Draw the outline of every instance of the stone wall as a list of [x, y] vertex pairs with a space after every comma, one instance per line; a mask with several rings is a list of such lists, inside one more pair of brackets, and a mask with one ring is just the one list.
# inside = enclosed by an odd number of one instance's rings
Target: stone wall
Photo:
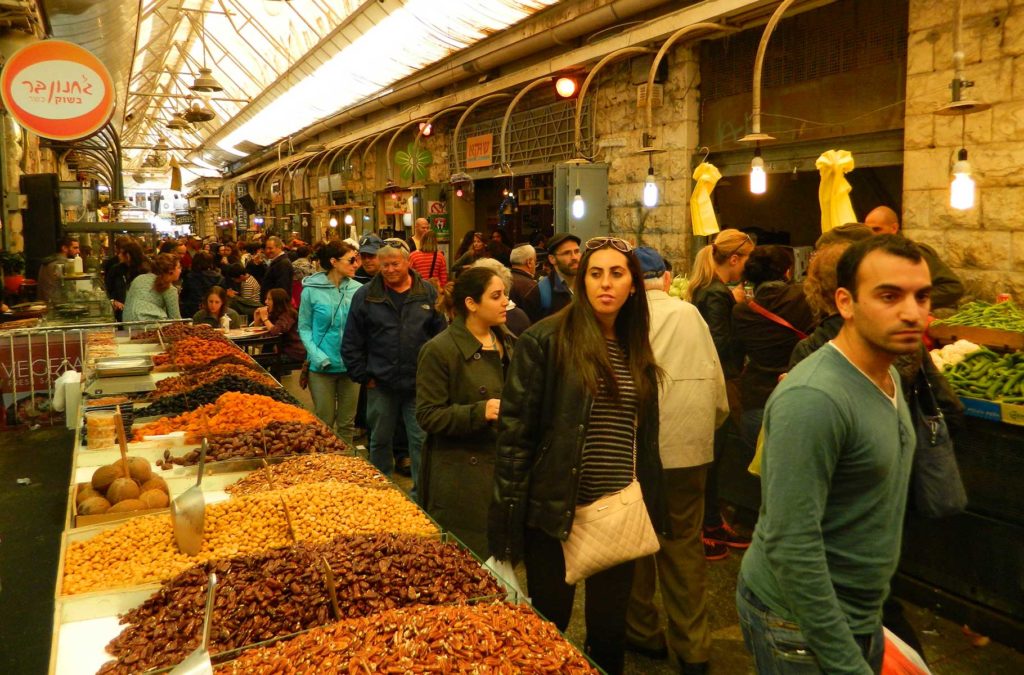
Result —
[[653, 109], [653, 146], [665, 151], [652, 156], [660, 194], [658, 206], [650, 209], [642, 207], [641, 197], [648, 170], [648, 154], [639, 154], [645, 125], [643, 109], [637, 107], [637, 85], [645, 81], [653, 56], [642, 56], [606, 65], [587, 94], [594, 97], [595, 146], [600, 149], [594, 160], [609, 163], [609, 217], [612, 232], [654, 247], [672, 262], [676, 273], [687, 273], [693, 256], [689, 223], [689, 200], [691, 189], [691, 158], [697, 146], [699, 102], [699, 69], [694, 51], [686, 45], [676, 45], [665, 56], [668, 66], [668, 80], [664, 83], [664, 104]]
[[[953, 3], [928, 0], [910, 0], [904, 177], [904, 231], [910, 237], [933, 245], [963, 279], [969, 296], [990, 300], [999, 292], [1011, 292], [1016, 300], [1024, 302], [1024, 0], [967, 0], [964, 4], [964, 27], [965, 79], [975, 81], [975, 87], [966, 90], [962, 98], [983, 100], [993, 105], [991, 109], [965, 117], [935, 116], [932, 111], [951, 100]], [[961, 143], [962, 123], [966, 122], [965, 143], [978, 187], [975, 208], [962, 212], [949, 208], [950, 171]]]

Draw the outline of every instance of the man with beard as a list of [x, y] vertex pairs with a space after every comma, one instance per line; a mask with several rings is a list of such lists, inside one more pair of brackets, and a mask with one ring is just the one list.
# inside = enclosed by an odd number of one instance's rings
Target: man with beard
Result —
[[581, 257], [580, 245], [581, 241], [576, 235], [568, 233], [558, 233], [548, 241], [548, 259], [553, 269], [547, 276], [543, 277], [526, 297], [523, 306], [532, 324], [556, 312], [572, 302], [572, 290]]
[[919, 350], [930, 307], [931, 276], [918, 246], [900, 236], [882, 235], [856, 243], [844, 252], [837, 266], [836, 305], [844, 322], [837, 337], [796, 366], [770, 397], [765, 412], [761, 510], [751, 546], [743, 558], [737, 590], [737, 604], [746, 647], [753, 653], [758, 672], [791, 672], [798, 663], [802, 672], [879, 674], [884, 650], [881, 612], [898, 559], [915, 439], [914, 425], [893, 364], [897, 357]]

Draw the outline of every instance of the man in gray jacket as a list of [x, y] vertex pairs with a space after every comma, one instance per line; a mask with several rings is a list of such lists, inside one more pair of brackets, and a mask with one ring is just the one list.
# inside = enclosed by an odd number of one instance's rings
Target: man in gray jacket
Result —
[[[643, 269], [650, 312], [650, 339], [655, 358], [665, 374], [660, 393], [660, 427], [659, 444], [671, 530], [678, 539], [659, 537], [661, 549], [653, 556], [637, 561], [632, 594], [627, 610], [627, 649], [663, 659], [667, 654], [666, 643], [679, 661], [681, 672], [689, 674], [707, 673], [711, 642], [709, 623], [705, 552], [701, 537], [707, 468], [713, 457], [714, 430], [726, 420], [729, 411], [723, 374], [710, 333], [696, 306], [667, 295], [672, 279], [660, 254], [650, 247], [634, 249]], [[666, 635], [661, 634], [658, 610], [654, 603], [656, 579], [660, 579], [667, 620]]]

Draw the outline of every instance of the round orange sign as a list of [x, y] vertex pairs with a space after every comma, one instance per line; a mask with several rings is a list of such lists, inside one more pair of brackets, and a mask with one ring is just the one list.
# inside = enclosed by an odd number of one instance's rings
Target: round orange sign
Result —
[[4, 106], [22, 126], [42, 137], [57, 140], [76, 140], [92, 135], [105, 125], [114, 113], [115, 101], [112, 79], [107, 69], [99, 59], [90, 52], [76, 44], [61, 40], [51, 39], [29, 45], [17, 51], [7, 62], [0, 77], [0, 93]]

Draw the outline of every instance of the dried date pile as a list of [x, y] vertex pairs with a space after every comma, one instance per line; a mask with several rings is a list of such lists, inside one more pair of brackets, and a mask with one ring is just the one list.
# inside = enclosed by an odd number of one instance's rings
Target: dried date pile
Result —
[[[349, 447], [320, 422], [310, 422], [272, 422], [263, 428], [230, 434], [211, 435], [208, 439], [207, 461], [219, 461], [241, 458], [264, 457], [264, 448], [269, 457], [321, 453], [349, 453]], [[165, 451], [163, 461], [158, 460], [156, 465], [164, 469], [171, 469], [175, 465], [188, 466], [198, 464], [200, 452], [193, 450], [182, 456], [172, 456], [170, 451]]]
[[[494, 580], [468, 553], [452, 544], [415, 536], [385, 534], [339, 538], [324, 545], [296, 547], [271, 551], [263, 555], [238, 557], [210, 563], [218, 578], [215, 604], [211, 622], [210, 650], [213, 654], [334, 622], [321, 559], [326, 556], [334, 573], [341, 618], [351, 619], [410, 605], [460, 604], [475, 598], [494, 596], [500, 591]], [[199, 645], [208, 568], [195, 567], [175, 577], [139, 607], [122, 616], [121, 622], [129, 625], [106, 649], [117, 658], [101, 667], [100, 674], [128, 673], [176, 664]]]
[[155, 416], [175, 415], [190, 411], [201, 405], [213, 403], [223, 394], [229, 392], [236, 392], [266, 396], [275, 400], [293, 405], [300, 405], [298, 401], [283, 388], [276, 384], [269, 386], [245, 377], [230, 374], [222, 376], [220, 379], [197, 386], [185, 392], [166, 395], [156, 399], [148, 406], [139, 410], [140, 415]]
[[246, 495], [271, 490], [271, 480], [275, 489], [279, 489], [300, 484], [330, 481], [366, 485], [390, 486], [389, 480], [371, 464], [361, 458], [331, 454], [314, 454], [292, 457], [270, 467], [254, 471], [239, 481], [226, 487], [226, 491], [233, 496]]
[[557, 630], [554, 625], [543, 620], [528, 608], [504, 603], [466, 606], [419, 607], [391, 610], [363, 618], [341, 621], [268, 646], [246, 651], [239, 658], [216, 667], [218, 675], [282, 675], [324, 673], [407, 673], [426, 672], [449, 673], [532, 673], [587, 674], [598, 672]]
[[173, 343], [189, 337], [200, 337], [207, 340], [214, 340], [224, 342], [230, 342], [224, 335], [206, 324], [197, 324], [175, 323], [161, 328], [160, 333], [155, 329], [138, 332], [134, 332], [131, 337], [132, 341], [158, 342], [161, 336], [165, 343]]

